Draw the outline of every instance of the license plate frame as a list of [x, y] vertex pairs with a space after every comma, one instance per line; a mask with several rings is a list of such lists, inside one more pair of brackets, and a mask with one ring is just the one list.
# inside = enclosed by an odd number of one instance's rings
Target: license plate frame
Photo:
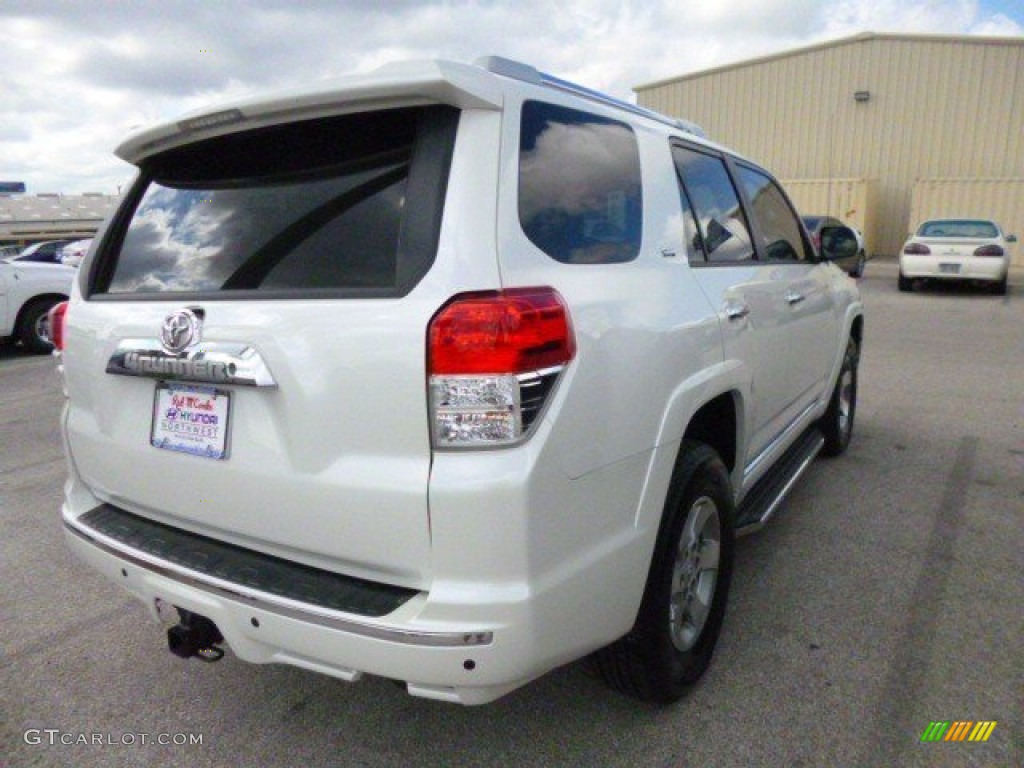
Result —
[[960, 274], [961, 265], [958, 263], [939, 263], [939, 270], [941, 274]]
[[226, 460], [229, 455], [232, 392], [211, 386], [161, 381], [155, 386], [150, 435], [150, 444], [156, 448], [217, 460]]

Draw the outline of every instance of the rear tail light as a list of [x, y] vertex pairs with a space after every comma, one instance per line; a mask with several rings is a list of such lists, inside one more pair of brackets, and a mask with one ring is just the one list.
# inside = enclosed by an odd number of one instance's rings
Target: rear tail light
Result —
[[931, 252], [928, 246], [920, 243], [909, 243], [904, 248], [903, 253], [909, 255], [929, 255]]
[[50, 309], [48, 313], [48, 318], [51, 340], [56, 350], [63, 351], [64, 347], [65, 329], [65, 322], [68, 305], [68, 301], [62, 301]]
[[973, 256], [986, 257], [998, 257], [1000, 258], [1004, 256], [1004, 249], [998, 245], [994, 244], [990, 244], [977, 248], [974, 252]]
[[512, 444], [524, 436], [539, 414], [561, 371], [575, 354], [575, 343], [569, 312], [561, 296], [551, 287], [543, 287], [458, 295], [433, 317], [428, 329], [428, 356], [431, 415], [434, 444], [438, 448], [481, 447]]

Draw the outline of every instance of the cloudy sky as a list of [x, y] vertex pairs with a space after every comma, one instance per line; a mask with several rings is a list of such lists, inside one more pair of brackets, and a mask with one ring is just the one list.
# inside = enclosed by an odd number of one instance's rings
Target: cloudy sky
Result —
[[227, 98], [367, 70], [393, 60], [440, 57], [468, 61], [489, 53], [525, 61], [553, 74], [632, 100], [636, 85], [721, 64], [866, 31], [1024, 36], [1024, 4], [1019, 0], [619, 0], [247, 0], [133, 0], [0, 0], [0, 48], [4, 69], [0, 81], [0, 181], [25, 181], [29, 193], [114, 192], [131, 177], [131, 168], [111, 154], [128, 130]]

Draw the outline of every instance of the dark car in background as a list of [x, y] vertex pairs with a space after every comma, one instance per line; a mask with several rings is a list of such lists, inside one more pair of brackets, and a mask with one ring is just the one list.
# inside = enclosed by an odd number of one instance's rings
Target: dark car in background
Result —
[[820, 251], [821, 245], [821, 231], [826, 227], [848, 227], [856, 234], [859, 247], [856, 254], [850, 257], [836, 260], [834, 263], [853, 277], [862, 277], [866, 261], [866, 255], [863, 238], [859, 230], [846, 224], [837, 218], [824, 215], [805, 215], [801, 218], [810, 235], [816, 249]]

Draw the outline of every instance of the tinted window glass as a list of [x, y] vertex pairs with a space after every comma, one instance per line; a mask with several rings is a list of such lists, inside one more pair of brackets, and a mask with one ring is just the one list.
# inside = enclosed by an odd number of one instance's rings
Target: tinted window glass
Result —
[[688, 260], [692, 264], [705, 262], [704, 246], [689, 199], [681, 183], [680, 192], [686, 253]]
[[96, 290], [113, 294], [242, 291], [349, 290], [386, 291], [395, 288], [400, 279], [399, 246], [409, 203], [407, 189], [418, 126], [425, 110], [395, 110], [293, 124], [208, 141], [159, 156], [144, 168], [144, 187], [122, 237], [105, 286], [100, 279]]
[[804, 260], [807, 256], [798, 220], [778, 186], [766, 175], [754, 169], [741, 165], [738, 168], [739, 180], [750, 203], [752, 215], [756, 220], [763, 250], [768, 260]]
[[977, 238], [993, 238], [998, 237], [998, 230], [992, 222], [977, 220], [938, 220], [924, 223], [920, 228], [919, 235], [925, 237], [954, 237]]
[[45, 243], [25, 250], [30, 251], [19, 257], [19, 260], [23, 261], [47, 263], [60, 263], [59, 251], [68, 241], [55, 242]]
[[754, 253], [748, 227], [736, 192], [723, 161], [719, 158], [674, 145], [672, 150], [676, 165], [697, 218], [708, 260], [712, 262], [727, 262], [748, 260], [753, 258]]
[[588, 264], [625, 262], [634, 259], [639, 253], [642, 228], [642, 203], [640, 166], [635, 134], [626, 124], [572, 109], [533, 101], [523, 104], [520, 138], [519, 215], [522, 228], [531, 241], [551, 257], [559, 262]]

